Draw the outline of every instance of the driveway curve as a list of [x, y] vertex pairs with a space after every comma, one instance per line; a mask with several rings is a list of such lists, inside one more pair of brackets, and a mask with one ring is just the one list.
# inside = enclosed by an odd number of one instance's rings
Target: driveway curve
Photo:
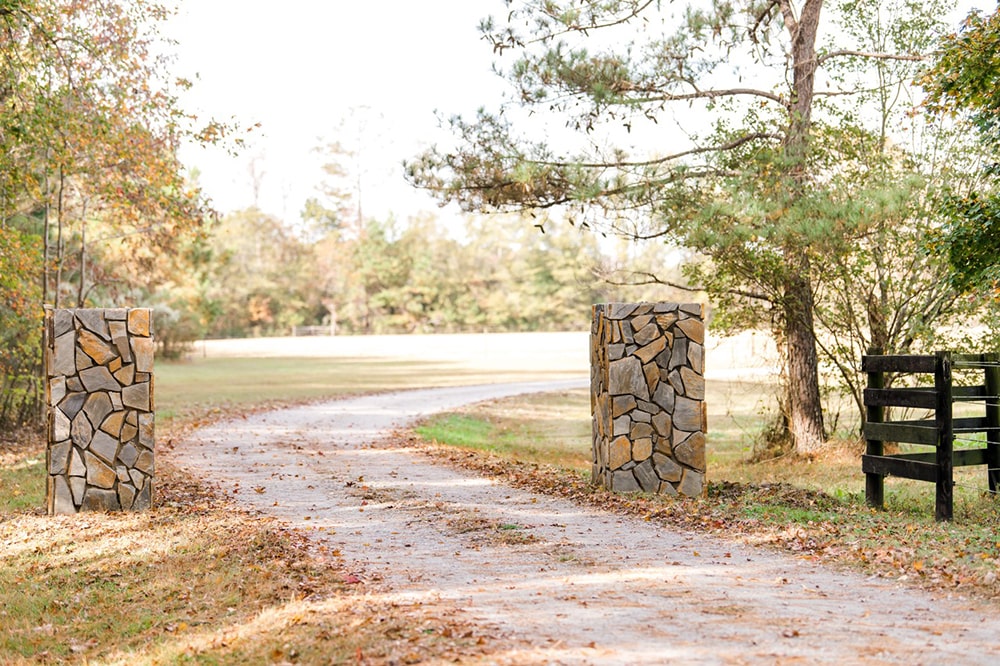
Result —
[[201, 428], [168, 453], [174, 464], [218, 485], [239, 501], [309, 531], [315, 539], [339, 553], [354, 574], [384, 596], [460, 610], [466, 619], [496, 629], [512, 640], [489, 663], [532, 664], [938, 664], [994, 664], [1000, 662], [1000, 622], [991, 607], [963, 599], [934, 596], [880, 579], [833, 571], [796, 558], [730, 541], [677, 531], [516, 488], [438, 464], [400, 444], [385, 444], [387, 434], [425, 415], [479, 401], [537, 391], [561, 390], [585, 385], [581, 380], [404, 391], [336, 401], [262, 413]]

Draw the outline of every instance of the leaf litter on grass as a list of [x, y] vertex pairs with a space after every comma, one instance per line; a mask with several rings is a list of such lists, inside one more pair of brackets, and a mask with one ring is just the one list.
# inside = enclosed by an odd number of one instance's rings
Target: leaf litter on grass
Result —
[[[474, 627], [438, 609], [394, 601], [348, 571], [338, 556], [301, 533], [237, 507], [209, 488], [191, 481], [162, 460], [158, 461], [157, 508], [141, 514], [90, 514], [50, 517], [43, 515], [40, 496], [32, 510], [0, 512], [0, 555], [5, 565], [0, 573], [0, 662], [13, 664], [102, 662], [108, 664], [172, 663], [189, 660], [225, 663], [307, 663], [352, 661], [360, 650], [364, 663], [416, 663], [489, 653], [496, 641], [487, 629]], [[33, 452], [25, 451], [3, 459], [9, 469]]]
[[786, 483], [761, 484], [724, 482], [709, 482], [705, 496], [698, 498], [676, 498], [638, 494], [617, 494], [592, 486], [586, 474], [547, 465], [514, 461], [496, 455], [430, 443], [411, 433], [399, 432], [394, 436], [405, 439], [405, 445], [437, 460], [524, 488], [614, 512], [632, 515], [669, 527], [740, 538], [750, 544], [778, 548], [802, 557], [945, 593], [966, 595], [996, 602], [1000, 599], [1000, 540], [995, 536], [1000, 523], [998, 508], [990, 503], [979, 510], [976, 522], [945, 524], [934, 522], [932, 517], [897, 511], [875, 511], [859, 503], [858, 498], [839, 499], [821, 491], [798, 488]]

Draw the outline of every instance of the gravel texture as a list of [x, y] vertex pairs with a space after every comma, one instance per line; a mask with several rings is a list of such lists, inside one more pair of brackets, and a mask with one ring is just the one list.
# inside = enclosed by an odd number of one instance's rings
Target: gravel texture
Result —
[[309, 533], [375, 593], [453, 610], [494, 633], [497, 650], [487, 663], [536, 664], [974, 664], [1000, 664], [1000, 621], [990, 608], [968, 600], [936, 597], [883, 580], [830, 570], [803, 560], [725, 540], [667, 530], [652, 524], [514, 488], [433, 462], [387, 437], [394, 431], [429, 413], [515, 394], [580, 386], [578, 380], [409, 391], [330, 402], [254, 415], [201, 428], [163, 455], [235, 498]]

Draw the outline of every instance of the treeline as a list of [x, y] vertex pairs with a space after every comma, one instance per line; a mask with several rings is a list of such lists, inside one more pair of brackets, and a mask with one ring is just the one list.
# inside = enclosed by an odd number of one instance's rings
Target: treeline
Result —
[[609, 281], [632, 281], [631, 262], [655, 262], [668, 274], [672, 258], [665, 245], [645, 247], [639, 255], [634, 244], [600, 245], [596, 236], [566, 224], [547, 224], [543, 231], [532, 221], [515, 217], [468, 218], [461, 229], [449, 230], [430, 213], [403, 221], [369, 219], [346, 228], [336, 227], [320, 231], [300, 224], [291, 224], [253, 208], [231, 214], [216, 222], [202, 242], [197, 269], [185, 272], [187, 279], [159, 292], [159, 335], [170, 353], [192, 338], [288, 335], [297, 327], [319, 326], [334, 334], [432, 333], [439, 332], [560, 330], [587, 328], [591, 304], [611, 299], [660, 297], [672, 291], [665, 287], [612, 285]]
[[335, 143], [327, 147], [318, 199], [304, 203], [302, 219], [282, 220], [252, 208], [219, 218], [176, 156], [181, 143], [224, 143], [238, 149], [244, 130], [189, 115], [179, 105], [178, 94], [190, 84], [171, 70], [171, 60], [153, 55], [164, 50], [158, 32], [169, 11], [152, 0], [108, 1], [15, 0], [0, 4], [0, 202], [0, 428], [40, 416], [43, 307], [96, 307], [140, 305], [154, 308], [161, 356], [179, 353], [189, 341], [205, 336], [286, 335], [296, 326], [323, 326], [340, 334], [569, 328], [585, 326], [590, 303], [611, 297], [599, 275], [618, 261], [590, 235], [549, 223], [543, 233], [528, 220], [474, 220], [451, 236], [431, 216], [403, 221], [361, 218], [355, 158]]

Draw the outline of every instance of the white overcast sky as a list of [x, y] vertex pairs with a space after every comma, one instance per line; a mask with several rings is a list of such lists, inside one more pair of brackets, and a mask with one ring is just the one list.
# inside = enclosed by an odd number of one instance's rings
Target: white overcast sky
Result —
[[[490, 71], [491, 47], [479, 39], [478, 20], [505, 5], [499, 0], [356, 1], [352, 0], [181, 0], [179, 15], [168, 28], [177, 42], [177, 74], [197, 78], [195, 88], [183, 101], [188, 110], [223, 120], [234, 116], [242, 124], [261, 123], [249, 146], [235, 159], [215, 150], [187, 149], [182, 154], [185, 163], [200, 170], [200, 181], [222, 213], [247, 206], [254, 200], [248, 164], [256, 156], [265, 173], [261, 182], [260, 205], [264, 210], [293, 220], [321, 177], [319, 158], [310, 151], [324, 139], [334, 139], [339, 122], [354, 109], [368, 117], [362, 158], [367, 174], [362, 186], [366, 215], [384, 216], [391, 211], [404, 217], [415, 208], [433, 209], [432, 200], [412, 192], [402, 181], [400, 162], [433, 141], [436, 130], [435, 109], [444, 113], [471, 112], [481, 105], [495, 106], [504, 83]], [[358, 136], [354, 133], [342, 140], [352, 143]]]
[[[234, 158], [218, 150], [187, 148], [181, 155], [187, 165], [200, 171], [200, 182], [221, 212], [236, 210], [254, 203], [249, 164], [255, 158], [263, 175], [258, 201], [262, 209], [293, 222], [321, 177], [320, 160], [311, 150], [326, 138], [352, 143], [358, 136], [337, 136], [337, 126], [355, 108], [368, 118], [362, 154], [364, 214], [384, 217], [392, 212], [401, 217], [435, 207], [430, 197], [412, 191], [403, 181], [400, 163], [440, 137], [434, 112], [470, 114], [480, 105], [495, 110], [505, 84], [491, 72], [492, 52], [481, 39], [476, 26], [485, 15], [506, 13], [503, 0], [245, 0], [179, 0], [180, 13], [168, 28], [168, 35], [177, 41], [177, 75], [198, 78], [194, 89], [184, 100], [185, 108], [201, 115], [261, 126], [242, 153]], [[975, 5], [991, 10], [990, 3], [963, 0], [958, 17]]]

